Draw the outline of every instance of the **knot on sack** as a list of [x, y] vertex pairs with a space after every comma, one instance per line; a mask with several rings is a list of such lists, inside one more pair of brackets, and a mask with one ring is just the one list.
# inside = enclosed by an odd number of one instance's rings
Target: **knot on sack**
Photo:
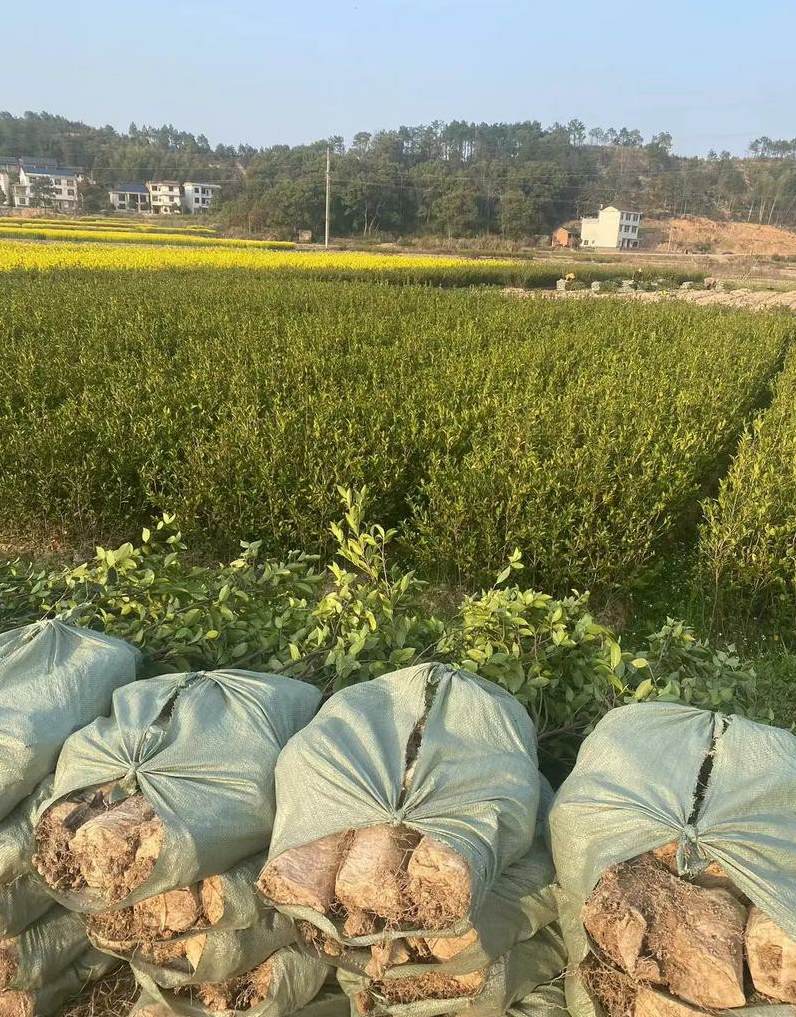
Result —
[[110, 803], [115, 804], [126, 799], [136, 793], [138, 789], [137, 774], [137, 765], [131, 764], [126, 773], [121, 779], [117, 781], [109, 796]]
[[703, 871], [709, 863], [702, 855], [699, 842], [699, 834], [697, 829], [693, 824], [689, 823], [683, 827], [679, 840], [676, 858], [679, 876], [691, 876], [696, 875]]

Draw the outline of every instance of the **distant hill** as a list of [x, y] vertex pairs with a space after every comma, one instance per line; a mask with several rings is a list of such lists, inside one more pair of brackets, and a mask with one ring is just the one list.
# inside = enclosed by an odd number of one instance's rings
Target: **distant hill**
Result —
[[[646, 218], [697, 216], [715, 220], [748, 219], [759, 226], [796, 226], [796, 141], [759, 138], [750, 142], [748, 159], [711, 151], [705, 159], [675, 155], [670, 134], [661, 131], [646, 142], [638, 130], [588, 128], [578, 119], [544, 128], [539, 121], [491, 124], [454, 121], [356, 134], [348, 146], [339, 136], [329, 139], [332, 149], [332, 232], [338, 236], [393, 239], [412, 235], [465, 236], [492, 234], [523, 241], [547, 233], [560, 222], [595, 212], [601, 204], [613, 203], [644, 213]], [[84, 166], [101, 185], [155, 178], [203, 179], [224, 184], [222, 212], [230, 226], [243, 232], [269, 232], [291, 236], [299, 229], [323, 230], [326, 139], [298, 146], [277, 145], [258, 150], [247, 144], [211, 146], [207, 138], [166, 125], [158, 127], [130, 125], [126, 134], [108, 126], [94, 127], [51, 114], [28, 112], [20, 116], [0, 112], [0, 156], [52, 157], [68, 164]]]

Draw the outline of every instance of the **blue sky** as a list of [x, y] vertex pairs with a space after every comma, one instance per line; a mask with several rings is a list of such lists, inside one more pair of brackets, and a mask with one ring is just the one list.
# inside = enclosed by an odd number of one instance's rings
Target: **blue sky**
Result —
[[207, 135], [212, 143], [291, 144], [339, 134], [349, 140], [356, 131], [450, 119], [486, 121], [540, 120], [545, 124], [577, 117], [590, 126], [638, 127], [646, 137], [659, 130], [671, 131], [677, 151], [693, 155], [713, 148], [742, 153], [754, 136], [796, 137], [796, 4], [791, 0], [672, 2], [558, 0], [544, 3], [495, 0], [296, 0], [292, 3], [248, 0], [108, 3], [40, 1], [8, 4], [2, 15], [3, 47], [0, 110], [47, 110], [95, 124], [164, 123]]

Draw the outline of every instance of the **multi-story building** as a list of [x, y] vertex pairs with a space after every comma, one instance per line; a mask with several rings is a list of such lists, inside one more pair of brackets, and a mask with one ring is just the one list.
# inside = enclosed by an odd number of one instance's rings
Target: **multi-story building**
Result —
[[581, 248], [611, 248], [628, 249], [637, 248], [639, 244], [639, 229], [641, 213], [617, 209], [615, 206], [608, 206], [600, 209], [597, 217], [581, 218]]
[[182, 197], [180, 184], [176, 181], [148, 181], [147, 186], [149, 194], [151, 211], [155, 214], [179, 214], [182, 210]]
[[131, 183], [123, 183], [108, 191], [111, 206], [118, 211], [145, 212], [149, 210], [150, 204], [149, 190], [145, 184]]
[[220, 189], [220, 185], [207, 183], [187, 182], [183, 186], [183, 207], [186, 212], [192, 213], [208, 211], [217, 193]]
[[20, 163], [18, 170], [18, 182], [11, 183], [10, 187], [14, 205], [22, 207], [47, 207], [62, 211], [76, 211], [79, 206], [78, 181], [82, 172], [73, 167], [63, 167], [49, 165], [49, 163]]

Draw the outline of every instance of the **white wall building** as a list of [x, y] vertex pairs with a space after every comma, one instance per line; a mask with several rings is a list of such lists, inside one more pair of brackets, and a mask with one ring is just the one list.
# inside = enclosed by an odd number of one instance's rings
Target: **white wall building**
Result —
[[180, 184], [176, 181], [150, 181], [146, 184], [149, 194], [151, 211], [155, 214], [179, 214], [182, 210], [182, 197]]
[[207, 183], [187, 182], [183, 185], [183, 206], [186, 212], [192, 213], [208, 211], [220, 189], [220, 185]]
[[628, 249], [637, 248], [639, 243], [638, 235], [641, 217], [640, 213], [621, 210], [612, 205], [600, 209], [597, 217], [581, 219], [581, 248], [611, 248]]
[[125, 183], [110, 189], [108, 193], [111, 206], [118, 211], [139, 212], [148, 211], [150, 201], [148, 188], [145, 184]]
[[[22, 163], [19, 168], [18, 182], [11, 185], [15, 205], [22, 207], [48, 207], [61, 211], [77, 211], [79, 203], [78, 188], [78, 173], [74, 168], [64, 167], [45, 167], [34, 164]], [[50, 194], [42, 198], [40, 187], [49, 183]]]
[[12, 180], [16, 175], [15, 171], [12, 178], [12, 172], [0, 165], [0, 191], [2, 191], [2, 195], [0, 195], [0, 206], [7, 206], [11, 203], [12, 185]]

